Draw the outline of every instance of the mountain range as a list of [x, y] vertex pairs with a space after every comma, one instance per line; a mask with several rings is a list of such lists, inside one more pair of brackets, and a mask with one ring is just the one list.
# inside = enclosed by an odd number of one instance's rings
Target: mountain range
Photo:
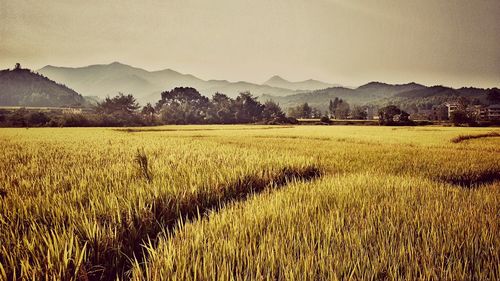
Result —
[[341, 85], [335, 84], [331, 84], [316, 80], [311, 79], [303, 81], [297, 82], [292, 82], [285, 79], [277, 75], [275, 75], [262, 84], [277, 88], [289, 89], [307, 91], [318, 89], [323, 89], [332, 87], [337, 86]]
[[[406, 110], [412, 111], [416, 108], [429, 109], [433, 106], [456, 100], [461, 97], [466, 97], [469, 101], [477, 103], [488, 104], [487, 94], [490, 89], [474, 88], [463, 88], [455, 89], [450, 87], [440, 86], [432, 86], [430, 87], [415, 83], [399, 84], [388, 84], [380, 82], [371, 82], [356, 88], [334, 87], [286, 96], [280, 96], [264, 95], [259, 98], [262, 100], [272, 100], [278, 102], [283, 108], [287, 108], [301, 104], [306, 103], [323, 111], [327, 110], [329, 102], [337, 97], [355, 105], [364, 105], [368, 104], [378, 106], [384, 106], [390, 104], [396, 105]], [[497, 87], [492, 89], [498, 91]]]
[[0, 71], [0, 106], [70, 106], [95, 104], [107, 96], [113, 96], [120, 92], [134, 95], [141, 104], [149, 102], [154, 104], [160, 97], [160, 92], [182, 86], [193, 87], [208, 97], [219, 91], [233, 98], [241, 92], [249, 91], [263, 102], [267, 100], [273, 100], [279, 103], [282, 108], [286, 109], [306, 102], [322, 111], [327, 110], [329, 101], [338, 97], [353, 105], [369, 105], [381, 106], [394, 103], [404, 109], [427, 108], [461, 97], [465, 97], [474, 102], [488, 104], [487, 95], [489, 89], [473, 88], [462, 88], [456, 89], [443, 86], [427, 86], [415, 83], [399, 84], [390, 84], [379, 82], [371, 82], [356, 88], [349, 88], [310, 79], [298, 82], [291, 82], [275, 75], [262, 84], [246, 82], [230, 82], [226, 80], [204, 80], [189, 74], [183, 74], [170, 69], [149, 71], [116, 62], [105, 65], [94, 65], [76, 68], [47, 66], [35, 73], [29, 70], [20, 68]]
[[204, 80], [189, 74], [185, 74], [169, 69], [154, 71], [150, 71], [115, 62], [107, 65], [93, 65], [75, 68], [50, 66], [46, 66], [38, 70], [38, 72], [52, 79], [69, 85], [78, 92], [86, 96], [96, 96], [102, 98], [115, 95], [119, 92], [134, 95], [140, 103], [155, 102], [159, 99], [161, 92], [175, 87], [186, 86], [195, 88], [203, 94], [210, 97], [218, 91], [231, 97], [235, 97], [241, 92], [248, 91], [257, 96], [264, 95], [283, 96], [330, 87], [334, 85], [311, 79], [299, 82], [290, 82], [278, 76], [274, 76], [263, 84], [257, 84], [243, 81], [235, 82], [224, 80]]

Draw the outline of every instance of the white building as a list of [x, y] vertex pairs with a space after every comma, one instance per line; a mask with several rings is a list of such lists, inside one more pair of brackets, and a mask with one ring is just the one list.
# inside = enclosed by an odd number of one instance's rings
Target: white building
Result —
[[456, 111], [459, 110], [460, 106], [458, 103], [445, 103], [446, 108], [447, 106], [448, 112], [448, 118], [451, 118], [451, 114]]
[[494, 104], [496, 105], [492, 105], [488, 106], [487, 111], [487, 115], [489, 120], [500, 120], [500, 104]]

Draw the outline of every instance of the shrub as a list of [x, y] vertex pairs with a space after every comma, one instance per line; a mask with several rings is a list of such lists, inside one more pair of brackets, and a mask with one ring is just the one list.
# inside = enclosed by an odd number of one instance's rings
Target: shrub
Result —
[[28, 121], [31, 126], [42, 126], [46, 125], [46, 123], [50, 121], [50, 119], [45, 113], [41, 112], [33, 112], [35, 113], [31, 113], [28, 118]]
[[296, 118], [292, 117], [288, 117], [287, 119], [287, 123], [292, 124], [299, 124], [299, 122]]
[[323, 123], [330, 124], [331, 122], [330, 118], [326, 117], [328, 116], [323, 116], [322, 118], [321, 116], [320, 122]]

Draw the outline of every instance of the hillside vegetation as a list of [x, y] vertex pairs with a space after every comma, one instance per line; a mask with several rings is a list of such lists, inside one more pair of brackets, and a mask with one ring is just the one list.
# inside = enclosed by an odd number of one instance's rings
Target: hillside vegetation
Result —
[[323, 111], [327, 110], [329, 101], [338, 97], [352, 104], [361, 105], [365, 105], [384, 106], [393, 104], [407, 111], [415, 111], [415, 109], [430, 109], [434, 106], [447, 102], [453, 102], [460, 98], [465, 98], [475, 104], [490, 104], [494, 102], [487, 98], [490, 93], [496, 97], [500, 96], [500, 90], [496, 88], [491, 89], [471, 88], [465, 88], [455, 89], [443, 86], [435, 86], [429, 87], [414, 83], [395, 85], [377, 82], [371, 82], [354, 89], [342, 87], [334, 87], [303, 93], [299, 93], [282, 97], [278, 96], [265, 95], [260, 98], [264, 100], [273, 100], [279, 103], [284, 108], [288, 108], [306, 103]]
[[86, 105], [85, 99], [79, 94], [73, 90], [63, 85], [57, 83], [41, 75], [32, 72], [28, 69], [23, 69], [19, 68], [17, 69], [0, 71], [0, 106], [22, 106], [45, 107], [74, 106], [82, 106]]

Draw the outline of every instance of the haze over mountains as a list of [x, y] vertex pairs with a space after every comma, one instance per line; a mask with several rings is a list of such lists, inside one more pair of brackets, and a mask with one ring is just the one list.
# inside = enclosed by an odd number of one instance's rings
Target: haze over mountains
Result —
[[428, 108], [459, 97], [465, 97], [476, 102], [487, 103], [486, 98], [487, 89], [475, 88], [465, 88], [455, 89], [443, 86], [435, 86], [429, 87], [415, 83], [399, 84], [393, 85], [380, 82], [371, 82], [356, 88], [349, 88], [310, 79], [305, 81], [291, 82], [275, 75], [262, 84], [246, 82], [230, 82], [226, 80], [204, 80], [189, 74], [183, 74], [170, 69], [155, 71], [149, 71], [116, 62], [105, 65], [94, 65], [76, 68], [48, 66], [38, 70], [41, 76], [26, 69], [5, 70], [0, 72], [0, 106], [71, 106], [95, 104], [98, 100], [118, 93], [133, 94], [142, 105], [148, 102], [155, 103], [159, 100], [161, 92], [176, 87], [194, 87], [203, 94], [209, 97], [218, 92], [234, 97], [247, 90], [262, 101], [273, 100], [279, 103], [284, 109], [307, 102], [312, 106], [326, 111], [329, 101], [337, 97], [355, 105], [364, 105], [369, 104], [379, 106], [390, 104], [395, 104], [405, 108]]
[[265, 82], [264, 81], [263, 85], [267, 85], [272, 87], [288, 89], [301, 90], [307, 91], [308, 90], [322, 89], [337, 86], [341, 86], [337, 84], [330, 84], [320, 81], [311, 79], [303, 81], [297, 82], [291, 82], [277, 75], [275, 75]]
[[266, 94], [276, 96], [283, 96], [297, 93], [301, 91], [322, 89], [333, 85], [315, 80], [310, 80], [299, 82], [290, 82], [276, 76], [261, 85], [244, 81], [236, 82], [230, 82], [226, 80], [204, 80], [189, 74], [183, 74], [170, 69], [155, 71], [149, 71], [116, 62], [106, 65], [93, 65], [76, 68], [49, 66], [41, 68], [38, 72], [52, 79], [69, 85], [78, 92], [86, 96], [97, 96], [101, 98], [116, 95], [119, 91], [128, 94], [133, 94], [141, 103], [156, 102], [159, 98], [159, 93], [180, 86], [193, 87], [206, 96], [211, 96], [216, 92], [220, 92], [234, 98], [241, 92], [248, 91], [257, 96]]

